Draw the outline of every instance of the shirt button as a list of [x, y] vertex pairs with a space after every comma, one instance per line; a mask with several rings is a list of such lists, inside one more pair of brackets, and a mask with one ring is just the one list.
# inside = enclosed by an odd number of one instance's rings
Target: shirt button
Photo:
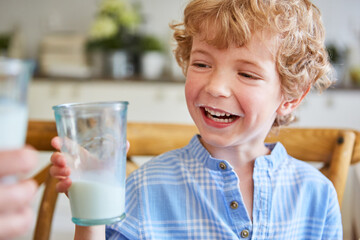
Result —
[[237, 201], [233, 201], [230, 203], [230, 207], [233, 209], [237, 209], [238, 207], [238, 202]]
[[245, 229], [241, 231], [241, 237], [243, 238], [247, 238], [249, 235], [249, 231], [246, 229]]
[[227, 169], [227, 165], [223, 162], [221, 162], [220, 164], [219, 162], [219, 167], [223, 170]]

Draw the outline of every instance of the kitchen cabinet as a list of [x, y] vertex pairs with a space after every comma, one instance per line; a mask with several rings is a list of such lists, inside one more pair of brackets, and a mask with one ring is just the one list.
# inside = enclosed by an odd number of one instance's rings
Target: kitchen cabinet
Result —
[[52, 106], [65, 103], [74, 102], [118, 101], [129, 101], [128, 116], [128, 121], [142, 121], [191, 123], [191, 119], [186, 107], [184, 92], [184, 83], [177, 82], [131, 81], [81, 81], [42, 80], [34, 81], [30, 84], [29, 95], [29, 117], [33, 119], [54, 119], [53, 115]]
[[[29, 117], [35, 119], [54, 119], [51, 107], [58, 104], [73, 102], [115, 101], [124, 100], [129, 101], [128, 121], [149, 121], [162, 122], [193, 123], [187, 109], [184, 94], [184, 83], [180, 82], [138, 81], [129, 81], [121, 80], [117, 81], [103, 80], [84, 81], [80, 80], [66, 81], [68, 80], [45, 80], [35, 80], [31, 83], [29, 91]], [[360, 130], [360, 90], [345, 90], [336, 89], [325, 91], [322, 95], [311, 91], [295, 113], [299, 120], [292, 126], [311, 127], [335, 127], [354, 128]]]
[[360, 130], [360, 89], [355, 90], [335, 89], [331, 89], [320, 94], [312, 92], [305, 98], [303, 103], [299, 107], [296, 113], [299, 121], [293, 125], [295, 126], [308, 127], [334, 127], [351, 128]]

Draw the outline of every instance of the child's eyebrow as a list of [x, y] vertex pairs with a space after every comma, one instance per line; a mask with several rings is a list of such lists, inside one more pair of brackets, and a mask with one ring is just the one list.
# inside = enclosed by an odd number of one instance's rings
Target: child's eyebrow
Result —
[[[247, 65], [257, 69], [261, 72], [265, 71], [260, 61], [258, 61], [246, 58], [239, 58], [235, 60], [238, 64], [245, 65], [245, 66]], [[201, 48], [196, 48], [191, 51], [191, 55], [196, 54], [201, 54], [210, 57], [212, 56], [210, 52]]]
[[191, 54], [201, 54], [209, 56], [212, 55], [210, 53], [204, 50], [200, 49], [195, 49], [191, 51]]
[[250, 60], [242, 59], [238, 59], [236, 62], [247, 65], [250, 65], [260, 69], [262, 69], [261, 64], [259, 64], [256, 62]]

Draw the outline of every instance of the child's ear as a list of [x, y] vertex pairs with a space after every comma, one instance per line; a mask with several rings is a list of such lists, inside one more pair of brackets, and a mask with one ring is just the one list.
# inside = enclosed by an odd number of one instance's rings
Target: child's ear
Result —
[[283, 116], [291, 113], [292, 112], [298, 107], [305, 97], [309, 92], [311, 87], [308, 87], [308, 88], [299, 98], [295, 99], [283, 100], [278, 109], [277, 110], [277, 114], [281, 116]]

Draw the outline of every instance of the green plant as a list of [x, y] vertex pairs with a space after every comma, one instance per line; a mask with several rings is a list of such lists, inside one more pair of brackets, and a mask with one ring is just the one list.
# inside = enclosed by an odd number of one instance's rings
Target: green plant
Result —
[[164, 47], [160, 40], [157, 37], [153, 36], [147, 35], [142, 37], [141, 36], [140, 45], [141, 51], [145, 52], [146, 51], [164, 51]]
[[338, 48], [334, 45], [336, 44], [328, 44], [326, 48], [328, 53], [330, 62], [333, 63], [337, 63], [341, 61], [342, 55]]
[[352, 80], [354, 84], [359, 85], [360, 85], [360, 65], [358, 66], [355, 67], [355, 66], [350, 69], [350, 74], [351, 80]]
[[138, 13], [134, 7], [126, 0], [103, 0], [100, 5], [98, 12], [90, 30], [88, 43], [87, 44], [87, 49], [100, 49], [105, 50], [125, 48], [132, 44], [132, 40], [134, 33], [135, 29], [140, 22], [140, 17]]
[[11, 38], [12, 37], [8, 34], [0, 34], [0, 50], [6, 50], [4, 51], [8, 50]]

